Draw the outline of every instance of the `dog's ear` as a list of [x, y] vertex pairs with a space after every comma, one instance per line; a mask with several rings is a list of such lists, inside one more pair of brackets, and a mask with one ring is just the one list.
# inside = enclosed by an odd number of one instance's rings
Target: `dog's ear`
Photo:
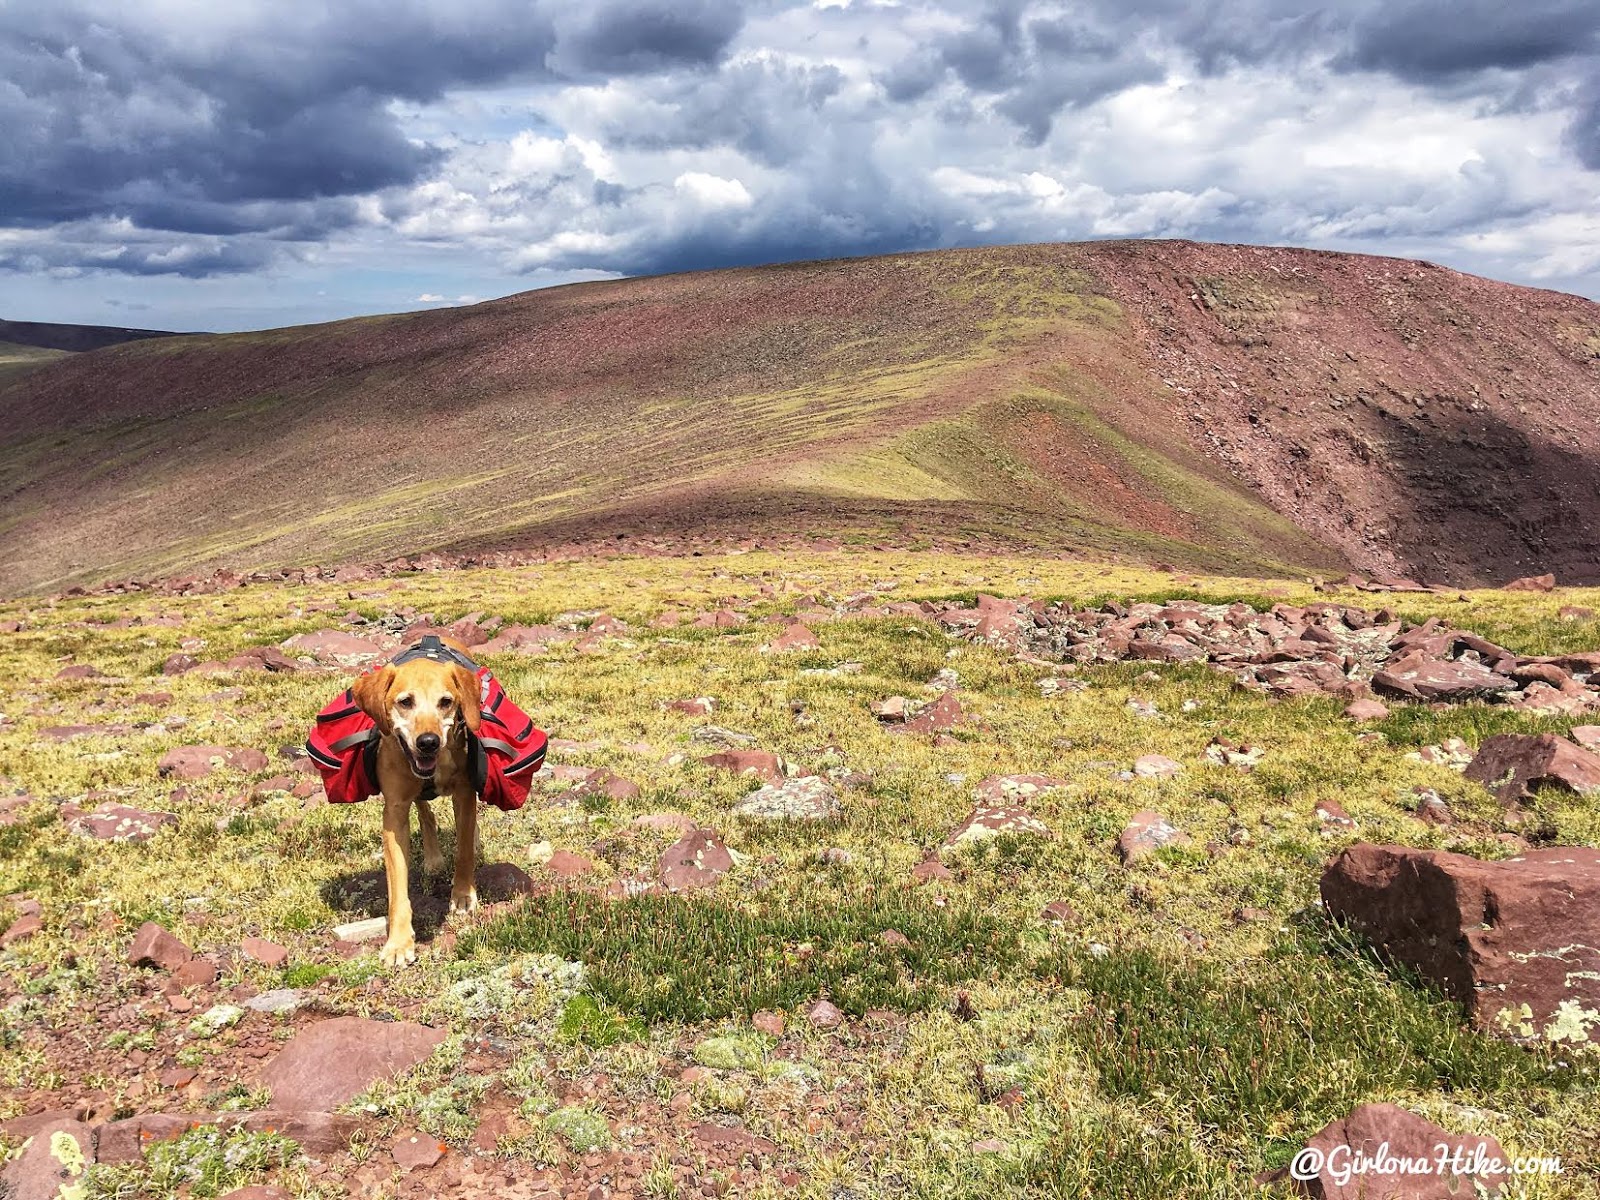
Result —
[[463, 667], [458, 666], [453, 669], [451, 676], [450, 689], [456, 700], [460, 712], [469, 731], [475, 734], [479, 731], [481, 714], [480, 703], [480, 688], [477, 676]]
[[354, 702], [368, 715], [373, 718], [381, 732], [386, 735], [394, 733], [388, 709], [388, 695], [395, 673], [393, 666], [387, 665], [362, 674], [350, 687]]

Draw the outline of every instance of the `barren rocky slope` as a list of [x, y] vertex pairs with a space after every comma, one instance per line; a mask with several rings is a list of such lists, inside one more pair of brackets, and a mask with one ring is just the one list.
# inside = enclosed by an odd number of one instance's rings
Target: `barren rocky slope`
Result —
[[1573, 297], [1498, 284], [1420, 263], [1284, 249], [1131, 242], [993, 248], [630, 280], [525, 293], [478, 306], [239, 335], [146, 341], [73, 357], [0, 383], [0, 406], [14, 435], [0, 455], [0, 586], [11, 592], [214, 566], [254, 567], [600, 540], [638, 545], [823, 537], [978, 548], [1010, 546], [1250, 573], [1347, 569], [1468, 584], [1551, 570], [1573, 583], [1600, 579], [1595, 413], [1600, 410], [1600, 306]]

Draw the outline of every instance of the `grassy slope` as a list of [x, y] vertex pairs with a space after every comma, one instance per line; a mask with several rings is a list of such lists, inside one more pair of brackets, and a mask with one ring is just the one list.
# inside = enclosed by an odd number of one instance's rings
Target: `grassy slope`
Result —
[[[0, 1085], [49, 1085], [58, 1048], [48, 1030], [88, 986], [129, 995], [120, 955], [133, 925], [201, 908], [206, 924], [183, 927], [201, 949], [224, 948], [254, 932], [292, 947], [288, 969], [234, 968], [259, 988], [311, 980], [334, 1011], [422, 1013], [464, 1036], [487, 1030], [509, 1039], [506, 1059], [464, 1076], [458, 1048], [377, 1097], [388, 1123], [465, 1139], [478, 1095], [503, 1086], [519, 1101], [514, 1154], [583, 1169], [544, 1117], [578, 1081], [607, 1076], [593, 1104], [626, 1126], [647, 1106], [687, 1091], [693, 1120], [736, 1112], [803, 1176], [793, 1192], [768, 1179], [735, 1195], [994, 1196], [1216, 1197], [1256, 1195], [1247, 1178], [1358, 1101], [1396, 1100], [1454, 1129], [1494, 1134], [1516, 1153], [1561, 1153], [1568, 1174], [1530, 1196], [1598, 1196], [1600, 1105], [1592, 1054], [1571, 1067], [1467, 1033], [1449, 1006], [1379, 968], [1327, 928], [1315, 901], [1321, 863], [1353, 838], [1501, 853], [1499, 810], [1482, 790], [1407, 753], [1444, 737], [1567, 725], [1480, 707], [1395, 709], [1386, 744], [1360, 743], [1331, 700], [1273, 704], [1204, 669], [1088, 668], [1086, 691], [1042, 698], [1038, 670], [906, 618], [819, 624], [822, 649], [776, 660], [757, 651], [772, 627], [656, 632], [642, 628], [662, 608], [749, 604], [753, 613], [791, 611], [799, 593], [841, 597], [894, 582], [893, 599], [971, 595], [1310, 599], [1306, 588], [1219, 577], [1192, 582], [1126, 567], [926, 554], [842, 553], [616, 561], [396, 578], [348, 600], [344, 587], [264, 587], [188, 599], [95, 598], [0, 610], [30, 626], [0, 643], [0, 752], [16, 780], [41, 796], [117, 787], [135, 804], [169, 804], [153, 765], [167, 746], [202, 741], [270, 747], [294, 739], [334, 684], [325, 676], [159, 677], [159, 665], [184, 637], [203, 636], [214, 658], [325, 625], [348, 606], [374, 617], [404, 604], [448, 618], [477, 608], [529, 623], [606, 607], [640, 630], [600, 652], [495, 660], [506, 686], [556, 735], [603, 745], [563, 760], [613, 768], [643, 786], [636, 802], [548, 803], [483, 820], [486, 859], [530, 865], [529, 844], [545, 840], [623, 872], [652, 862], [668, 836], [625, 832], [635, 814], [675, 809], [722, 830], [744, 862], [713, 894], [604, 910], [558, 897], [463, 923], [461, 943], [396, 976], [330, 954], [328, 928], [374, 909], [375, 812], [273, 799], [239, 813], [222, 801], [249, 781], [225, 778], [179, 806], [181, 825], [142, 847], [84, 843], [64, 833], [48, 805], [0, 835], [0, 893], [23, 890], [43, 901], [48, 929], [0, 961], [36, 998], [6, 1020]], [[728, 809], [749, 786], [699, 767], [692, 720], [661, 711], [660, 702], [705, 693], [722, 701], [717, 720], [810, 769], [842, 760], [873, 777], [832, 824], [801, 829], [739, 824]], [[449, 982], [478, 976], [523, 951], [556, 951], [589, 964], [604, 1048], [562, 1041], [562, 1009], [529, 1000], [520, 1032], [439, 1000]], [[1028, 804], [1060, 834], [1053, 842], [1002, 842], [966, 856], [950, 884], [911, 889], [907, 873], [970, 809], [972, 783], [992, 772], [1044, 772], [1071, 783]], [[1600, 605], [1600, 590], [1385, 598], [1413, 620], [1437, 611], [1527, 653], [1594, 647], [1595, 624], [1556, 620], [1559, 604]], [[807, 999], [825, 986], [843, 1007], [908, 1011], [905, 1026], [794, 1036], [799, 1069], [775, 1060], [744, 1019], [751, 1007]], [[893, 692], [914, 696], [944, 666], [960, 672], [966, 706], [985, 722], [942, 749], [880, 730], [865, 704]], [[41, 725], [165, 715], [129, 706], [131, 695], [168, 688], [185, 729], [54, 744], [32, 736]], [[1130, 813], [1155, 806], [1195, 838], [1131, 870], [1119, 867], [1111, 844]], [[1532, 827], [1556, 842], [1600, 845], [1600, 820], [1591, 802], [1548, 794], [1537, 803]], [[673, 1078], [710, 1034], [742, 1037], [749, 1062], [688, 1085]], [[1215, 734], [1266, 748], [1253, 773], [1205, 765], [1201, 750]], [[1171, 781], [1120, 783], [1111, 774], [1147, 751], [1178, 758], [1186, 771]], [[1452, 832], [1410, 816], [1416, 786], [1434, 787], [1463, 819]], [[1336, 798], [1358, 823], [1353, 833], [1320, 826], [1311, 805]], [[52, 683], [62, 657], [96, 664], [113, 679]], [[178, 613], [185, 626], [108, 629], [85, 622]], [[914, 939], [901, 967], [870, 936], [890, 924]], [[155, 1054], [184, 1044], [182, 1017], [148, 1027]], [[1071, 902], [1081, 923], [1054, 930], [1036, 916], [1049, 900]], [[1028, 1098], [1014, 1114], [984, 1099], [1015, 1084]], [[1141, 720], [1125, 704], [1131, 696], [1155, 700], [1163, 716]], [[183, 1052], [204, 1071], [217, 1043], [188, 1043]], [[951, 1016], [957, 988], [968, 990], [976, 1021]], [[849, 850], [848, 865], [821, 865], [827, 846]], [[243, 692], [221, 706], [204, 698], [224, 685]], [[1235, 923], [1240, 906], [1266, 910], [1266, 920]], [[857, 674], [805, 675], [853, 660]], [[58, 1078], [65, 1100], [84, 1082]], [[669, 1163], [654, 1195], [671, 1195]]]
[[[532, 293], [460, 311], [377, 318], [267, 333], [159, 341], [120, 347], [0, 393], [22, 434], [0, 453], [0, 486], [10, 517], [0, 549], [0, 583], [30, 590], [115, 575], [176, 573], [209, 563], [254, 566], [414, 553], [614, 520], [694, 527], [701, 505], [733, 504], [745, 518], [784, 513], [773, 525], [858, 532], [863, 539], [908, 529], [916, 536], [978, 536], [1241, 571], [1336, 567], [1341, 562], [1180, 441], [1150, 447], [1102, 422], [1151, 385], [1119, 312], [1077, 247], [1024, 247], [629, 281]], [[1049, 454], [1018, 442], [1016, 416], [1043, 408], [1063, 410]], [[1177, 517], [1149, 522], [1122, 502], [1124, 493], [1153, 493]], [[1121, 492], [1102, 489], [1089, 472], [1115, 473]]]

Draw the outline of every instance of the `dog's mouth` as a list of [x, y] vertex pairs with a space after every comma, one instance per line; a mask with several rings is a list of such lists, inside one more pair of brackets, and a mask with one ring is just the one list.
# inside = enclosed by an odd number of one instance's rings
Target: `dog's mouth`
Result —
[[416, 777], [425, 779], [432, 776], [436, 768], [438, 760], [437, 752], [429, 756], [425, 756], [414, 750], [405, 739], [401, 737], [400, 742], [410, 767]]

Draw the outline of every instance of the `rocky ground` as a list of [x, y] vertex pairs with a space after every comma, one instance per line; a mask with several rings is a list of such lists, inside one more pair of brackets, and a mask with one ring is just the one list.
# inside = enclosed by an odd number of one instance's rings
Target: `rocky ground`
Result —
[[[226, 577], [12, 604], [0, 612], [0, 1120], [11, 1196], [310, 1196], [1244, 1196], [1272, 1186], [1345, 1196], [1331, 1175], [1297, 1185], [1285, 1177], [1304, 1148], [1449, 1145], [1483, 1157], [1560, 1159], [1561, 1172], [1476, 1177], [1511, 1196], [1600, 1196], [1600, 847], [1596, 595], [1535, 578], [1510, 591], [1434, 592], [1399, 580], [1312, 586], [1003, 558], [799, 551], [418, 570], [416, 564], [256, 581]], [[553, 736], [549, 765], [526, 810], [484, 814], [479, 913], [446, 920], [447, 880], [415, 878], [421, 961], [385, 971], [375, 806], [329, 807], [298, 745], [309, 718], [352, 673], [434, 627], [462, 636]], [[1400, 1195], [1446, 1195], [1409, 1179]]]

